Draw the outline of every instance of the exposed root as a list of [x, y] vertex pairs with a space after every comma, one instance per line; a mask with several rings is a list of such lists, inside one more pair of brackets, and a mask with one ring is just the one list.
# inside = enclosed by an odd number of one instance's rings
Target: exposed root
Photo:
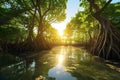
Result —
[[93, 54], [100, 56], [106, 59], [112, 58], [116, 57], [114, 58], [120, 59], [120, 31], [111, 25], [109, 21], [105, 19], [101, 22], [103, 22], [101, 25], [102, 30], [101, 28], [100, 33], [98, 36], [98, 40], [97, 41], [93, 52], [95, 52]]

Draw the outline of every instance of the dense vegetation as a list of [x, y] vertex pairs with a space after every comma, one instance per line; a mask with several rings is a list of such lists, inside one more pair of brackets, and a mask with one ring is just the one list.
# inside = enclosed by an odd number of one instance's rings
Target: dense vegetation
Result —
[[[66, 17], [65, 13], [67, 0], [1, 0], [0, 3], [0, 51], [7, 52], [19, 52], [32, 51], [36, 51], [44, 49], [48, 49], [52, 47], [52, 46], [56, 44], [60, 44], [60, 38], [58, 34], [57, 30], [54, 29], [51, 24], [54, 22], [59, 22], [63, 21]], [[71, 20], [67, 25], [67, 26], [64, 32], [65, 39], [67, 44], [71, 43], [78, 44], [82, 45], [83, 46], [94, 55], [100, 56], [106, 59], [110, 59], [115, 58], [120, 59], [120, 30], [119, 32], [120, 24], [120, 13], [119, 6], [120, 8], [120, 3], [111, 3], [112, 0], [107, 0], [109, 1], [103, 0], [81, 0], [80, 7], [84, 8], [84, 10], [83, 11], [79, 11]]]
[[50, 44], [57, 43], [56, 38], [58, 41], [58, 36], [57, 32], [53, 27], [52, 29], [51, 23], [55, 22], [59, 22], [64, 20], [66, 16], [65, 14], [66, 4], [67, 0], [18, 0], [1, 0], [0, 3], [0, 51], [11, 51], [15, 52], [30, 51], [38, 50], [42, 49], [46, 49], [50, 48]]
[[[113, 0], [107, 0], [109, 1], [103, 0], [98, 1], [90, 0], [82, 0], [80, 6], [84, 8], [84, 11], [80, 11], [76, 14], [75, 18], [74, 16], [70, 22], [69, 22], [65, 31], [66, 35], [71, 37], [73, 34], [76, 41], [76, 42], [79, 41], [93, 54], [99, 56], [100, 56], [106, 59], [114, 59], [112, 58], [120, 59], [120, 44], [119, 46], [120, 40], [120, 30], [119, 32], [120, 24], [120, 13], [119, 6], [120, 8], [120, 3], [109, 3]], [[69, 35], [67, 34], [68, 32], [69, 34]]]

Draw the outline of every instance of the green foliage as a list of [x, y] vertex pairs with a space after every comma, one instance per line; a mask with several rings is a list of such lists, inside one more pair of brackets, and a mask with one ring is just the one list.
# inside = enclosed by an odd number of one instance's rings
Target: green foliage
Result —
[[109, 18], [109, 19], [112, 23], [113, 25], [119, 28], [120, 28], [120, 3], [113, 3], [111, 4], [104, 10], [103, 15]]
[[64, 31], [65, 36], [69, 38], [70, 37], [74, 34], [73, 33], [74, 28], [73, 28], [71, 23], [68, 23], [65, 30]]
[[29, 10], [30, 10], [30, 7], [28, 10], [28, 6], [27, 8], [24, 8], [24, 6], [20, 4], [20, 2], [21, 0], [20, 1], [16, 0], [15, 1], [9, 0], [4, 0], [6, 1], [1, 1], [0, 6], [0, 26], [6, 24], [7, 23], [15, 17], [20, 16], [20, 14], [21, 14]]
[[23, 20], [24, 20], [23, 16], [19, 16], [19, 17], [14, 18], [8, 22], [8, 23], [1, 26], [0, 29], [0, 39], [6, 41], [13, 42], [20, 41], [24, 41], [27, 37], [28, 33], [27, 28], [26, 29], [24, 25], [25, 23], [23, 25]]
[[27, 31], [25, 29], [11, 26], [7, 27], [0, 27], [0, 39], [7, 41], [15, 41], [18, 40], [16, 41], [20, 40], [24, 40], [25, 39], [27, 35]]
[[54, 0], [41, 0], [42, 5], [41, 6], [41, 14], [45, 19], [45, 20], [53, 22], [51, 21], [63, 21], [65, 19], [66, 15], [65, 14], [66, 4], [67, 0], [56, 0], [58, 1]]
[[[46, 41], [50, 43], [53, 43], [53, 44], [56, 43], [57, 41], [55, 42], [55, 40], [58, 40], [59, 38], [57, 30], [51, 26], [51, 24], [45, 21], [44, 21], [44, 31], [43, 31], [43, 36], [45, 38]], [[54, 42], [53, 42], [54, 41]]]
[[[119, 11], [120, 6], [120, 2], [116, 3], [112, 3], [109, 5], [108, 6], [106, 9], [105, 8], [102, 14], [103, 15], [109, 18], [109, 19], [112, 23], [113, 25], [119, 28], [120, 24], [120, 9]], [[90, 6], [87, 0], [81, 0], [80, 6], [83, 7], [86, 13], [91, 16], [90, 10], [89, 6], [90, 8]], [[105, 5], [106, 1], [107, 0], [96, 0], [95, 3], [99, 6], [97, 7], [101, 8]], [[94, 12], [94, 9], [91, 8], [91, 11]], [[92, 18], [91, 17], [91, 19], [92, 19]]]
[[[58, 22], [63, 21], [66, 17], [65, 11], [66, 7], [67, 0], [13, 0], [1, 0], [0, 3], [0, 39], [8, 41], [18, 41], [16, 40], [24, 41], [27, 37], [33, 40], [34, 38], [35, 40], [36, 36], [34, 36], [34, 29], [35, 27], [40, 34], [36, 33], [37, 37], [38, 36], [42, 35], [46, 40], [54, 40], [52, 39], [57, 38], [58, 35], [56, 30], [52, 28], [50, 24], [53, 22]], [[46, 38], [50, 37], [49, 38], [49, 39]], [[40, 43], [42, 43], [41, 41]]]
[[[82, 40], [82, 42], [85, 42], [90, 40], [96, 36], [98, 35], [99, 25], [100, 25], [96, 19], [95, 18], [94, 19], [92, 15], [95, 11], [95, 10], [91, 8], [91, 14], [90, 11], [90, 6], [88, 1], [86, 0], [81, 0], [80, 6], [84, 8], [84, 11], [79, 11], [72, 19], [68, 24], [65, 31], [66, 36], [69, 36], [70, 37], [74, 35], [74, 39], [75, 41], [79, 41]], [[114, 3], [112, 4], [111, 4], [106, 8], [102, 14], [102, 15], [106, 16], [111, 20], [112, 24], [116, 26], [116, 27], [120, 27], [120, 13], [119, 6], [120, 8], [120, 3]], [[95, 1], [96, 5], [97, 4], [99, 8], [102, 8], [106, 2], [106, 0], [98, 0], [100, 1]]]
[[72, 37], [73, 36], [74, 36], [74, 40], [78, 42], [85, 42], [92, 38], [96, 32], [96, 29], [97, 31], [98, 27], [96, 27], [98, 23], [95, 21], [95, 20], [88, 12], [84, 11], [81, 11], [77, 13], [68, 24], [65, 31], [66, 36]]

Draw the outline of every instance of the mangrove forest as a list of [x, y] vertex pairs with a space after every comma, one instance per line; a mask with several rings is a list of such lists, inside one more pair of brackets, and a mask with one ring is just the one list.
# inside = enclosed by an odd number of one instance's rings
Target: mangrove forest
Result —
[[0, 80], [120, 80], [120, 23], [120, 0], [0, 0]]

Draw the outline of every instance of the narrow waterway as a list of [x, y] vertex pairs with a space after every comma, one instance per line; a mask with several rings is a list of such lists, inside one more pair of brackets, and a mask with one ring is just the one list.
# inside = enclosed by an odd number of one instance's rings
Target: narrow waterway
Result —
[[57, 47], [54, 47], [53, 49], [40, 52], [41, 53], [34, 53], [39, 55], [33, 57], [27, 58], [22, 58], [18, 57], [8, 54], [0, 54], [0, 80], [120, 80], [120, 73], [114, 70], [107, 66], [104, 60], [94, 56], [94, 57], [81, 48], [74, 47], [70, 46], [61, 46]]

